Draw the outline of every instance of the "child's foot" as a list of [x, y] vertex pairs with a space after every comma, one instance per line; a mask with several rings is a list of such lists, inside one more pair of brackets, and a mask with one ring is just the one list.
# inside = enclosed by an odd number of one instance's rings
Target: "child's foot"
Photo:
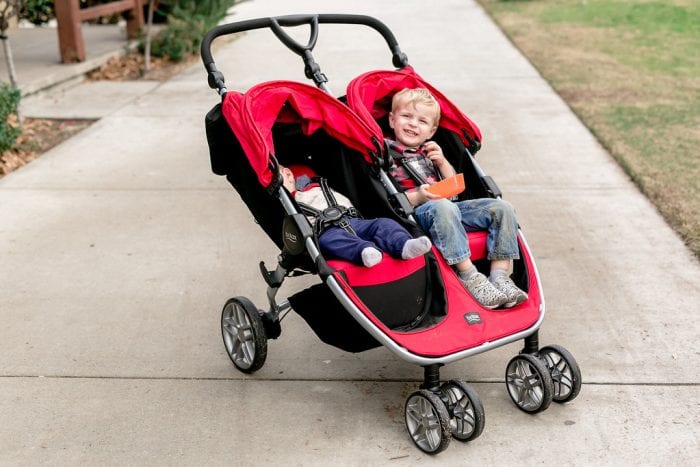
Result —
[[465, 279], [462, 273], [459, 274], [460, 279], [467, 290], [477, 302], [486, 308], [491, 309], [497, 308], [508, 301], [508, 297], [500, 291], [482, 274], [478, 272], [474, 272]]
[[379, 263], [382, 259], [382, 252], [376, 248], [370, 247], [365, 247], [361, 252], [361, 256], [364, 266], [369, 268], [374, 266]]
[[406, 259], [404, 260], [415, 258], [424, 254], [431, 250], [432, 244], [430, 240], [427, 236], [422, 236], [417, 238], [408, 240], [404, 245], [402, 252], [402, 259]]
[[512, 280], [506, 275], [498, 275], [493, 281], [494, 286], [507, 297], [507, 300], [503, 306], [509, 308], [522, 303], [529, 298], [527, 294], [516, 286]]

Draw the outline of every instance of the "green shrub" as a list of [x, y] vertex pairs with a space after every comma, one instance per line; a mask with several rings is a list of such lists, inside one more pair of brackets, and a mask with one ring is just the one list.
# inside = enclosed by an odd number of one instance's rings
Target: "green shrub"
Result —
[[54, 0], [26, 0], [24, 7], [19, 17], [23, 18], [36, 25], [42, 25], [47, 23], [55, 17], [54, 6]]
[[234, 4], [234, 0], [170, 0], [166, 2], [161, 0], [160, 4], [165, 4], [169, 9], [166, 28], [153, 38], [151, 52], [154, 57], [168, 57], [175, 61], [180, 61], [198, 52], [201, 40], [207, 31], [217, 25], [220, 20], [225, 16], [228, 9]]
[[20, 133], [20, 129], [9, 124], [8, 121], [10, 115], [15, 114], [16, 115], [20, 99], [20, 91], [5, 83], [0, 83], [0, 153], [12, 148], [16, 140]]

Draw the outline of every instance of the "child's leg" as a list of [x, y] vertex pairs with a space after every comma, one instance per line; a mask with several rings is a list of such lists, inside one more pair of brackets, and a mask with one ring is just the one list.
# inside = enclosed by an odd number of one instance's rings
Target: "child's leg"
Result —
[[514, 209], [508, 202], [499, 199], [483, 198], [484, 199], [467, 200], [454, 203], [459, 209], [462, 223], [467, 231], [488, 230], [487, 244], [488, 258], [493, 261], [519, 259], [519, 253], [517, 239], [517, 221]]
[[462, 220], [461, 210], [457, 203], [453, 203], [448, 200], [441, 200], [434, 202], [429, 202], [416, 208], [415, 213], [417, 221], [425, 230], [429, 231], [436, 246], [441, 252], [447, 262], [456, 268], [461, 282], [474, 299], [486, 308], [494, 309], [506, 303], [506, 296], [490, 283], [486, 277], [478, 271], [469, 258], [470, 254], [467, 235]]
[[351, 224], [361, 238], [371, 241], [375, 244], [383, 251], [387, 252], [390, 256], [400, 259], [410, 259], [426, 253], [430, 249], [431, 245], [430, 241], [427, 237], [413, 238], [406, 229], [397, 222], [388, 218], [378, 218], [374, 219], [352, 219]]
[[339, 227], [332, 226], [323, 231], [319, 238], [319, 247], [322, 254], [327, 257], [340, 259], [352, 262], [356, 264], [364, 264], [362, 255], [362, 251], [368, 248], [372, 248], [378, 251], [381, 259], [381, 253], [375, 244], [349, 232]]
[[462, 220], [468, 230], [488, 230], [487, 245], [488, 257], [491, 261], [491, 269], [489, 280], [508, 299], [503, 303], [506, 308], [519, 304], [527, 299], [527, 294], [516, 286], [509, 276], [509, 272], [513, 259], [519, 258], [519, 253], [517, 241], [517, 221], [513, 207], [505, 201], [486, 198], [488, 199], [469, 200], [458, 203], [462, 216]]
[[465, 229], [462, 224], [460, 211], [456, 204], [448, 200], [444, 199], [436, 201], [430, 201], [417, 207], [414, 212], [417, 222], [424, 231], [428, 232], [434, 244], [448, 264], [455, 266], [459, 270], [465, 270], [471, 266], [469, 246]]

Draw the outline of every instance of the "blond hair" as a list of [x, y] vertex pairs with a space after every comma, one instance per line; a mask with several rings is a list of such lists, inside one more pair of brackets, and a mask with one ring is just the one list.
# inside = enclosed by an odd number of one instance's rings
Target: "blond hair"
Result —
[[409, 104], [415, 107], [419, 104], [434, 108], [436, 113], [435, 120], [436, 127], [441, 117], [440, 112], [440, 105], [431, 93], [426, 88], [416, 88], [412, 89], [408, 88], [404, 88], [393, 96], [392, 101], [392, 112], [394, 112], [400, 104]]

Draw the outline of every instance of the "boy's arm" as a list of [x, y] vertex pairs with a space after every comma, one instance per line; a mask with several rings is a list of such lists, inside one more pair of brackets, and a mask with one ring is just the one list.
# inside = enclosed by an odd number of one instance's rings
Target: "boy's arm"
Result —
[[425, 184], [413, 189], [405, 192], [406, 196], [413, 207], [414, 206], [418, 206], [423, 204], [428, 201], [442, 198], [440, 196], [432, 193], [426, 190], [431, 185]]
[[433, 141], [428, 141], [423, 146], [423, 150], [425, 151], [426, 155], [433, 163], [435, 167], [439, 170], [443, 179], [456, 175], [456, 171], [445, 157], [442, 150], [438, 144]]

